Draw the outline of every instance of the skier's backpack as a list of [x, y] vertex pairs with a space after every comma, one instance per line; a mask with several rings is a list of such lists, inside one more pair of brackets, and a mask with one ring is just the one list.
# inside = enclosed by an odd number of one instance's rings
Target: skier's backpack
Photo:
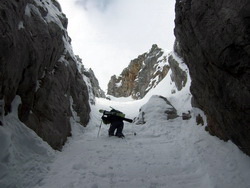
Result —
[[113, 113], [111, 114], [117, 116], [124, 118], [125, 116], [125, 114], [120, 111], [113, 109], [109, 112]]
[[116, 116], [124, 118], [125, 116], [125, 114], [120, 111], [113, 109], [110, 111], [108, 111], [100, 109], [99, 112], [102, 113], [104, 114], [102, 115], [111, 116]]
[[111, 123], [108, 118], [109, 117], [103, 116], [102, 115], [102, 120], [104, 124], [110, 124]]
[[125, 118], [125, 114], [120, 111], [113, 109], [110, 111], [108, 111], [100, 109], [99, 112], [102, 113], [103, 113], [102, 119], [104, 124], [109, 124], [111, 123], [109, 117], [112, 116], [116, 116], [120, 117]]

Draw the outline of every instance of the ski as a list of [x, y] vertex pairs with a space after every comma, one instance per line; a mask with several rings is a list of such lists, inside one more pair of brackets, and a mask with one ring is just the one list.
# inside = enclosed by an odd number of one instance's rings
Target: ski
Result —
[[101, 113], [103, 113], [103, 115], [108, 116], [117, 116], [122, 118], [123, 120], [128, 122], [131, 123], [134, 121], [128, 118], [125, 118], [125, 114], [117, 110], [113, 109], [110, 111], [108, 111], [101, 109], [98, 111]]

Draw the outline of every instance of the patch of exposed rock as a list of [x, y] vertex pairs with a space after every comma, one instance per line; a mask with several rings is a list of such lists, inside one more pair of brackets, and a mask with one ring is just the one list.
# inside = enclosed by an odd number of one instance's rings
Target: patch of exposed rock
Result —
[[206, 113], [208, 123], [207, 129], [211, 134], [219, 137], [224, 140], [231, 140], [241, 149], [250, 156], [250, 60], [250, 2], [247, 0], [232, 0], [222, 1], [200, 0], [177, 0], [176, 5], [175, 34], [177, 39], [181, 54], [189, 68], [192, 80], [191, 89], [194, 99], [194, 105], [202, 109]]
[[117, 75], [112, 76], [110, 81], [108, 84], [108, 90], [107, 94], [117, 97], [126, 97], [131, 96], [135, 99], [139, 99], [144, 97], [149, 90], [153, 88], [165, 77], [169, 70], [169, 67], [167, 63], [167, 55], [163, 51], [163, 50], [156, 45], [153, 45], [149, 52], [140, 55], [135, 59], [131, 61], [128, 67], [123, 70], [120, 76], [115, 76]]
[[99, 83], [99, 82], [96, 77], [92, 69], [91, 68], [87, 70], [82, 63], [82, 59], [78, 56], [76, 56], [80, 73], [83, 75], [85, 83], [86, 83], [88, 88], [89, 94], [89, 99], [91, 104], [95, 104], [95, 97], [101, 98], [105, 98], [105, 92], [100, 88]]
[[[178, 63], [177, 58], [180, 59], [177, 55], [178, 54], [172, 53], [171, 54], [168, 58], [168, 62], [171, 70], [172, 71], [170, 77], [171, 75], [171, 79], [175, 84], [178, 91], [179, 91], [184, 87], [186, 86], [187, 80], [187, 71], [182, 69], [180, 66], [180, 63]], [[179, 62], [183, 62], [180, 60], [179, 60]]]
[[10, 113], [13, 99], [18, 95], [21, 97], [21, 104], [19, 107], [19, 119], [32, 129], [55, 149], [60, 149], [65, 142], [67, 137], [71, 135], [70, 119], [71, 115], [71, 105], [78, 115], [80, 119], [80, 124], [85, 125], [88, 123], [90, 110], [89, 103], [88, 89], [77, 66], [77, 61], [72, 51], [69, 38], [66, 30], [67, 24], [67, 20], [65, 16], [61, 11], [60, 5], [55, 0], [24, 0], [20, 1], [14, 0], [0, 0], [0, 66], [1, 70], [0, 75], [0, 99], [4, 99], [6, 114]]

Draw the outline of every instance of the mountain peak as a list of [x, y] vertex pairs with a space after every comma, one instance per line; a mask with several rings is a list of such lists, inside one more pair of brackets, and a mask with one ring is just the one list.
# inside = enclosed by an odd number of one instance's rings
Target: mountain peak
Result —
[[117, 97], [125, 97], [132, 96], [132, 98], [137, 99], [143, 98], [149, 90], [155, 87], [165, 76], [168, 72], [169, 68], [167, 61], [167, 54], [160, 48], [154, 43], [149, 51], [140, 55], [136, 58], [132, 60], [128, 66], [122, 72], [119, 76], [112, 76], [110, 81], [108, 85], [108, 94]]

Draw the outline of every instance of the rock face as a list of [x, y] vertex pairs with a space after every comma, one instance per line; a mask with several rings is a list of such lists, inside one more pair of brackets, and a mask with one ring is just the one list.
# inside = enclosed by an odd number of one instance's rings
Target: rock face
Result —
[[157, 85], [165, 76], [168, 73], [169, 67], [167, 64], [167, 56], [157, 45], [153, 45], [150, 51], [139, 56], [135, 59], [131, 61], [128, 67], [123, 70], [120, 76], [112, 76], [110, 81], [108, 85], [108, 90], [107, 94], [117, 97], [126, 97], [131, 96], [135, 99], [139, 99], [144, 97], [149, 90]]
[[105, 98], [105, 92], [100, 88], [99, 83], [99, 82], [95, 76], [95, 75], [92, 69], [87, 70], [82, 63], [82, 59], [78, 56], [76, 56], [77, 59], [79, 72], [81, 73], [84, 78], [84, 80], [87, 85], [89, 93], [89, 99], [91, 104], [95, 104], [95, 99], [96, 97], [101, 98]]
[[200, 108], [206, 113], [208, 124], [207, 129], [210, 133], [219, 137], [225, 140], [231, 140], [241, 149], [250, 156], [250, 63], [250, 2], [247, 0], [232, 0], [222, 1], [200, 0], [177, 0], [176, 5], [175, 34], [178, 42], [179, 50], [190, 70], [190, 74], [192, 79], [191, 91], [194, 98], [194, 104]]
[[185, 86], [187, 82], [187, 75], [186, 71], [182, 70], [179, 65], [179, 64], [176, 59], [177, 58], [179, 58], [174, 54], [176, 53], [173, 53], [169, 56], [168, 61], [169, 65], [171, 70], [172, 70], [171, 76], [171, 80], [175, 83], [177, 90], [180, 91], [184, 86], [185, 88]]
[[71, 134], [71, 129], [69, 119], [71, 116], [71, 105], [80, 118], [81, 125], [85, 125], [88, 123], [90, 110], [88, 92], [86, 85], [83, 80], [83, 77], [79, 71], [77, 65], [77, 61], [72, 51], [69, 38], [66, 30], [67, 24], [67, 20], [65, 16], [61, 11], [60, 5], [54, 0], [45, 0], [41, 1], [37, 0], [0, 0], [0, 65], [1, 69], [0, 76], [0, 100], [4, 98], [5, 106], [5, 114], [11, 113], [11, 103], [17, 94], [21, 97], [22, 103], [19, 107], [19, 119], [32, 129], [55, 149], [60, 149], [66, 140]]

